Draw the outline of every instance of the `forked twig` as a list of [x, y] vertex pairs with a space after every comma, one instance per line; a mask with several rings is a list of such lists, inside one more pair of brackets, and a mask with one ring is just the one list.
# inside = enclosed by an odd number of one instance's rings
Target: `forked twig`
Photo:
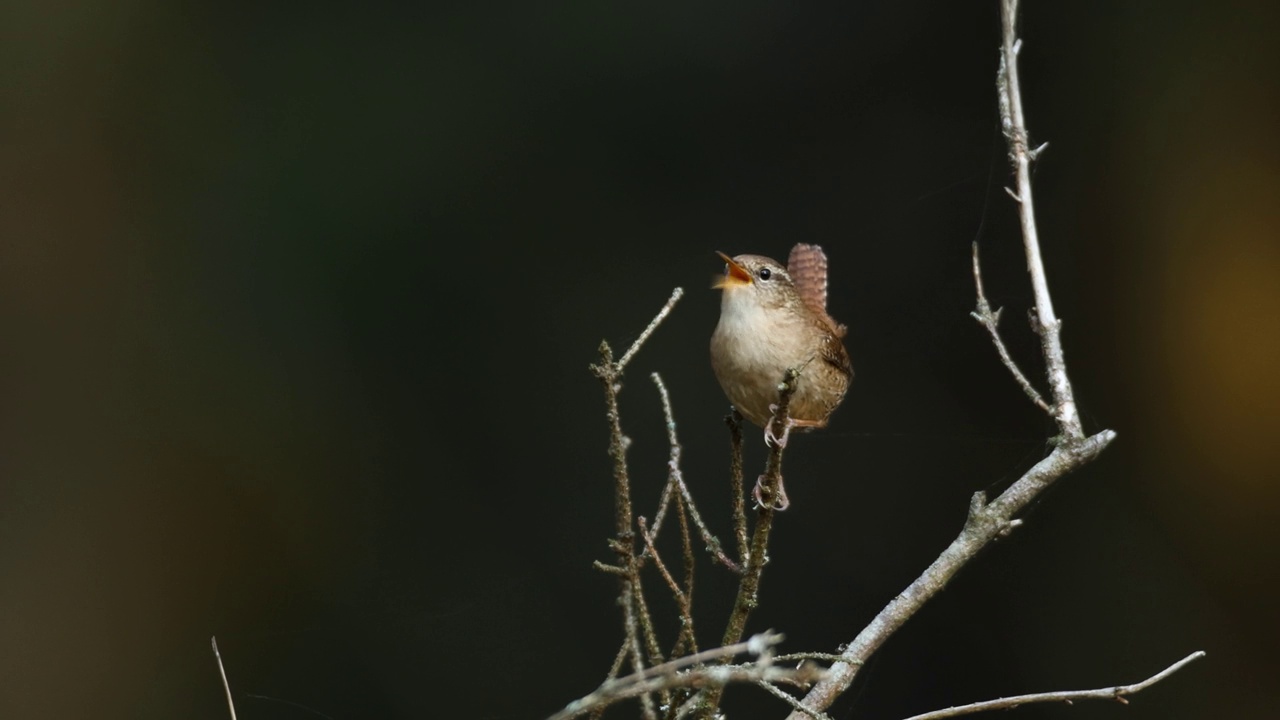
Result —
[[691, 600], [663, 563], [646, 525], [645, 518], [642, 516], [638, 518], [638, 522], [642, 537], [657, 569], [671, 591], [677, 603], [683, 627], [681, 637], [693, 634], [693, 620], [691, 608]]
[[[653, 535], [655, 540], [666, 512], [672, 490], [678, 492], [683, 499], [687, 509], [708, 551], [712, 557], [735, 573], [741, 574], [743, 568], [726, 555], [719, 539], [712, 533], [702, 517], [685, 482], [680, 468], [681, 446], [678, 440], [671, 400], [667, 388], [657, 372], [651, 374], [651, 378], [658, 390], [660, 397], [667, 429], [670, 452], [668, 463], [668, 485], [664, 490], [653, 526]], [[642, 556], [642, 560], [650, 554], [647, 548]]]
[[1012, 359], [998, 331], [998, 324], [1003, 309], [998, 309], [993, 312], [985, 295], [979, 260], [978, 242], [973, 242], [973, 271], [977, 296], [977, 309], [969, 314], [987, 329], [1002, 361], [1031, 400], [1052, 417], [1052, 410]]
[[1032, 703], [1057, 702], [1071, 703], [1077, 700], [1095, 699], [1100, 700], [1112, 700], [1127, 704], [1126, 697], [1144, 690], [1174, 674], [1190, 663], [1205, 656], [1205, 652], [1197, 651], [1143, 681], [1128, 685], [1090, 690], [1051, 692], [1022, 695], [980, 702], [943, 709], [913, 716], [905, 720], [937, 720], [993, 710], [1009, 709]]

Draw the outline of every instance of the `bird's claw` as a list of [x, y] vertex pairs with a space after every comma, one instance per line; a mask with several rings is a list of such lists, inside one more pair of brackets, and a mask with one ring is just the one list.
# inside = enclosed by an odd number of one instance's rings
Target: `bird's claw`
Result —
[[[775, 511], [782, 511], [787, 509], [790, 505], [781, 477], [779, 477], [777, 492], [772, 507]], [[765, 475], [760, 475], [753, 489], [752, 493], [755, 504], [753, 510], [765, 506], [762, 498], [763, 484], [765, 479]]]
[[764, 439], [767, 447], [772, 447], [785, 448], [788, 440], [791, 428], [796, 424], [789, 417], [784, 426], [782, 436], [778, 437], [773, 431], [773, 427], [777, 412], [778, 404], [770, 404], [769, 408], [771, 416], [765, 425], [764, 434]]

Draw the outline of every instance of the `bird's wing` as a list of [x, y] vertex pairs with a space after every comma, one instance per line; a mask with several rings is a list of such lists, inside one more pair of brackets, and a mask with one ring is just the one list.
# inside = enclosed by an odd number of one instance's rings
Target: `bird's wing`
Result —
[[851, 361], [841, 339], [846, 329], [844, 325], [840, 325], [837, 334], [824, 334], [820, 343], [818, 355], [823, 361], [833, 367], [847, 377], [852, 377], [853, 371]]
[[789, 255], [787, 269], [793, 283], [805, 305], [819, 317], [823, 319], [839, 337], [843, 337], [847, 330], [845, 326], [838, 323], [828, 315], [826, 310], [828, 263], [824, 252], [819, 245], [801, 243], [794, 246]]

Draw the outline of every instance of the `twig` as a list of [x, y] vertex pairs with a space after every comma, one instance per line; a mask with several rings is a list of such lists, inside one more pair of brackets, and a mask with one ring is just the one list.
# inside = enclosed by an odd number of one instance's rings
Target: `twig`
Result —
[[828, 662], [848, 662], [841, 655], [833, 653], [807, 652], [799, 652], [775, 656], [774, 661], [778, 663], [785, 663], [794, 661], [813, 660], [818, 660]]
[[685, 627], [686, 632], [681, 635], [687, 639], [687, 645], [680, 646], [681, 652], [698, 652], [698, 646], [694, 630], [691, 611], [694, 587], [696, 562], [692, 544], [692, 537], [689, 526], [688, 516], [683, 498], [677, 497], [677, 504], [678, 517], [681, 531], [682, 558], [685, 569], [685, 585], [684, 594], [690, 609], [688, 621]]
[[766, 691], [783, 700], [793, 707], [795, 711], [799, 712], [815, 720], [831, 720], [830, 716], [820, 711], [810, 709], [803, 706], [796, 698], [777, 687], [768, 683], [760, 682], [756, 684]]
[[666, 318], [683, 295], [683, 288], [677, 287], [673, 291], [667, 302], [618, 361], [616, 368], [617, 373], [621, 374], [629, 362], [662, 322]]
[[1012, 359], [998, 331], [998, 324], [1002, 310], [998, 309], [993, 313], [984, 292], [979, 259], [978, 242], [973, 242], [973, 271], [977, 296], [977, 309], [969, 314], [985, 327], [991, 336], [1002, 362], [1011, 373], [1027, 395], [1034, 403], [1052, 416], [1052, 410]]
[[[616, 680], [607, 681], [592, 693], [570, 703], [548, 720], [568, 720], [600, 707], [622, 700], [685, 687], [717, 687], [736, 682], [778, 682], [801, 681], [821, 673], [811, 668], [792, 670], [773, 666], [770, 654], [772, 648], [782, 641], [783, 635], [769, 631], [753, 636], [744, 642], [708, 650], [664, 663]], [[747, 652], [759, 658], [754, 664], [733, 666], [713, 665], [680, 672], [682, 669], [736, 656]]]
[[1165, 679], [1190, 663], [1205, 656], [1204, 651], [1197, 651], [1147, 679], [1134, 684], [1091, 690], [1052, 692], [1022, 695], [980, 702], [943, 709], [913, 716], [906, 720], [937, 720], [992, 710], [1009, 709], [1031, 703], [1054, 702], [1064, 702], [1069, 704], [1077, 700], [1093, 699], [1102, 700], [1113, 700], [1127, 704], [1126, 696], [1135, 694]]
[[[690, 515], [699, 531], [708, 552], [717, 560], [735, 573], [741, 574], [743, 568], [725, 554], [721, 542], [710, 530], [698, 511], [691, 494], [685, 482], [680, 468], [681, 448], [676, 435], [676, 428], [669, 393], [659, 374], [655, 372], [650, 375], [660, 395], [667, 428], [670, 453], [668, 464], [668, 486], [665, 488], [653, 526], [653, 535], [656, 539], [667, 510], [671, 489], [677, 490], [684, 500]], [[644, 560], [649, 554], [647, 548], [640, 559]]]
[[744, 565], [748, 563], [748, 552], [749, 554], [745, 505], [743, 461], [742, 415], [734, 408], [724, 419], [730, 431], [731, 449], [731, 462], [730, 466], [734, 524], [739, 560]]
[[681, 633], [682, 638], [686, 633], [693, 634], [693, 622], [690, 597], [685, 593], [663, 563], [648, 531], [644, 517], [642, 516], [638, 518], [641, 535], [660, 574], [666, 582], [678, 605], [683, 629]]
[[1016, 33], [1018, 0], [1001, 0], [1002, 40], [1000, 71], [997, 80], [1003, 129], [1009, 146], [1010, 157], [1016, 176], [1019, 214], [1028, 267], [1034, 293], [1039, 333], [1055, 408], [1054, 414], [1064, 438], [1071, 440], [1082, 440], [1084, 434], [1067, 372], [1060, 334], [1061, 322], [1056, 318], [1041, 255], [1032, 194], [1030, 168], [1032, 160], [1022, 102], [1017, 59], [1022, 44]]
[[231, 720], [236, 720], [236, 713], [227, 677], [216, 641], [216, 636], [212, 636], [211, 641], [212, 649], [216, 660], [226, 696]]

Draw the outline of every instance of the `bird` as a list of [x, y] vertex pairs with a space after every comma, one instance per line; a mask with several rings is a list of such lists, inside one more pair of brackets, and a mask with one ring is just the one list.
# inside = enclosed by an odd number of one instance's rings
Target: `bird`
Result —
[[[848, 391], [854, 373], [843, 339], [848, 327], [835, 321], [827, 312], [827, 257], [818, 245], [801, 243], [793, 246], [785, 266], [768, 257], [746, 254], [733, 257], [717, 252], [725, 262], [725, 271], [712, 285], [722, 291], [720, 317], [711, 337], [710, 352], [712, 369], [732, 406], [751, 422], [764, 428], [765, 445], [784, 447], [791, 429], [823, 428]], [[788, 409], [789, 420], [780, 438], [773, 433], [772, 423], [780, 397], [779, 388], [790, 368], [799, 373]], [[789, 503], [780, 485], [776, 509], [784, 509]]]

